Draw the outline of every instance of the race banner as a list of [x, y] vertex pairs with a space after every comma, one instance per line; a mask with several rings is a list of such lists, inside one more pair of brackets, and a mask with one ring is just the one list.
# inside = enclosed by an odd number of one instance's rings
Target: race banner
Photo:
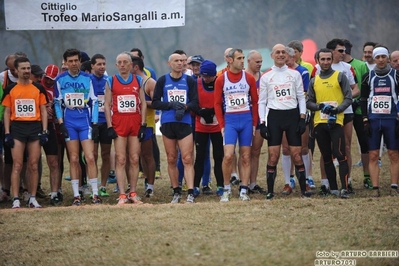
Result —
[[52, 0], [48, 1], [36, 0], [4, 0], [6, 30], [68, 30], [85, 29], [89, 30], [98, 29], [124, 29], [147, 28], [157, 28], [185, 26], [185, 0], [152, 0], [148, 1], [136, 0], [76, 0], [66, 1]]

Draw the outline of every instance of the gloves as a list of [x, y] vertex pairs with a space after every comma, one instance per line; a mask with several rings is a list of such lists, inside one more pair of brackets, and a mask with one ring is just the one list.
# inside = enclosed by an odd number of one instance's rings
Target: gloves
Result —
[[13, 148], [14, 146], [14, 141], [13, 137], [10, 133], [6, 133], [8, 134], [5, 134], [5, 146], [6, 144], [9, 148]]
[[267, 140], [269, 138], [270, 134], [266, 125], [264, 124], [266, 123], [262, 123], [261, 125], [260, 123], [260, 134], [263, 138]]
[[114, 139], [118, 137], [118, 136], [113, 127], [109, 127], [108, 129], [107, 127], [107, 136], [112, 139]]
[[93, 124], [91, 125], [92, 131], [92, 140], [94, 140], [96, 142], [100, 141], [99, 140], [99, 131], [98, 124]]
[[[364, 133], [369, 137], [371, 137], [372, 136], [371, 127], [368, 120], [364, 121], [363, 120], [363, 125]], [[397, 134], [398, 132], [398, 126], [396, 126], [395, 134], [397, 138], [398, 134]]]
[[206, 123], [209, 124], [213, 123], [213, 115], [209, 115], [211, 116], [205, 116], [203, 117]]
[[39, 133], [39, 138], [40, 136], [39, 142], [41, 146], [44, 146], [48, 141], [49, 136], [48, 135], [47, 133]]
[[60, 131], [62, 135], [63, 135], [65, 139], [68, 139], [69, 138], [69, 134], [68, 131], [65, 126], [64, 123], [61, 123], [59, 126]]
[[139, 130], [138, 137], [139, 142], [141, 142], [145, 139], [146, 133], [145, 135], [147, 126], [141, 125]]
[[320, 104], [319, 107], [322, 113], [326, 114], [330, 114], [331, 110], [333, 107], [327, 104]]
[[306, 123], [304, 118], [300, 118], [296, 131], [298, 133], [301, 135], [306, 131]]
[[185, 113], [185, 109], [180, 109], [176, 110], [176, 112], [175, 117], [177, 121], [181, 121], [182, 120]]
[[336, 115], [329, 115], [327, 123], [327, 125], [329, 129], [333, 129], [335, 127], [337, 118]]
[[203, 108], [199, 110], [198, 113], [200, 116], [205, 118], [207, 115], [208, 117], [211, 116], [215, 114], [214, 109], [215, 108]]
[[336, 115], [338, 112], [336, 107], [332, 107], [330, 110], [329, 114], [332, 115]]
[[172, 109], [178, 110], [183, 109], [185, 109], [185, 105], [183, 103], [174, 101], [175, 102], [169, 102], [169, 108]]

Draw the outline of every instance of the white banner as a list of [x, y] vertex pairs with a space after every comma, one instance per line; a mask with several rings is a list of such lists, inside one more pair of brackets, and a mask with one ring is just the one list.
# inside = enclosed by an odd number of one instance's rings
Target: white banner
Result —
[[5, 0], [5, 17], [7, 30], [63, 30], [86, 29], [123, 29], [146, 28], [157, 28], [183, 26], [185, 25], [185, 0], [151, 0], [147, 1], [139, 0], [72, 0], [68, 1], [52, 0], [47, 1], [39, 0]]

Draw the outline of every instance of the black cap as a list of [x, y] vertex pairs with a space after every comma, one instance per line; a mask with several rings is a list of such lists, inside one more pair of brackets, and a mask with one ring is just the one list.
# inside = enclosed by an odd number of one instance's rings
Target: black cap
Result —
[[31, 65], [31, 73], [36, 76], [44, 75], [45, 73], [39, 65]]

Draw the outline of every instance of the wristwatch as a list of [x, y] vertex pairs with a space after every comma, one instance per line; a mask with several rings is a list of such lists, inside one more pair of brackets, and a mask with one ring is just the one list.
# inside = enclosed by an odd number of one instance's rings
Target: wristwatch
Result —
[[49, 131], [48, 130], [44, 130], [43, 129], [42, 134], [49, 134]]

